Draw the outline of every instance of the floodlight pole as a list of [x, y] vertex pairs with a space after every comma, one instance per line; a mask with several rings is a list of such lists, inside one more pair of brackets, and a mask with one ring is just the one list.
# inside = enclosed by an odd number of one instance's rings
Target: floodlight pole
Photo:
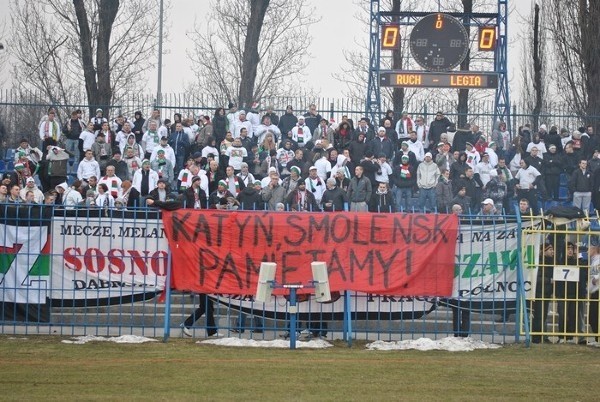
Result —
[[160, 0], [159, 23], [158, 61], [158, 67], [157, 88], [156, 105], [159, 106], [163, 103], [161, 98], [162, 94], [162, 64], [163, 42], [163, 30], [164, 8], [164, 0]]

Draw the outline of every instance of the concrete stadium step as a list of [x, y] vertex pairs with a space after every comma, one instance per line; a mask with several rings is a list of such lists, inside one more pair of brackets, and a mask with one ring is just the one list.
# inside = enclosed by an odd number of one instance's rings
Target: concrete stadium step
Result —
[[[164, 327], [164, 311], [155, 314], [144, 312], [126, 312], [122, 311], [118, 314], [107, 314], [83, 312], [53, 312], [52, 322], [58, 325], [75, 325], [129, 327]], [[394, 321], [357, 321], [353, 323], [353, 331], [393, 333], [452, 333], [452, 324], [451, 315], [446, 319], [442, 317], [426, 317], [416, 320]], [[486, 320], [471, 319], [471, 332], [476, 333], [499, 334], [511, 335], [515, 333], [515, 322], [502, 323]], [[215, 311], [215, 318], [218, 328], [225, 330], [238, 328], [237, 320], [238, 316], [237, 312], [228, 313], [222, 309]], [[194, 306], [190, 305], [191, 307], [170, 315], [170, 328], [177, 328], [193, 310]], [[265, 319], [265, 331], [285, 330], [287, 323], [282, 320], [273, 320]], [[342, 331], [343, 321], [327, 321], [329, 328], [333, 331]], [[206, 318], [202, 317], [195, 324], [196, 330], [203, 330]], [[252, 317], [247, 317], [247, 327], [252, 326]], [[300, 325], [306, 325], [301, 320]]]

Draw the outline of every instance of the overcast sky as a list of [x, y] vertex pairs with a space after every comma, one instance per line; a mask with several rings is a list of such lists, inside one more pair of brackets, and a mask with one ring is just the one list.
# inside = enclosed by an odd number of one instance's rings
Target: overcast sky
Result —
[[[354, 16], [361, 11], [354, 0], [305, 0], [307, 4], [315, 7], [322, 20], [310, 28], [313, 38], [311, 45], [312, 58], [305, 72], [306, 78], [322, 97], [341, 97], [345, 85], [333, 78], [331, 74], [341, 71], [341, 66], [344, 62], [342, 51], [351, 49], [356, 46], [356, 41], [363, 42], [365, 35]], [[170, 28], [170, 39], [163, 45], [168, 54], [163, 60], [163, 92], [181, 92], [184, 77], [193, 77], [185, 51], [193, 47], [186, 35], [195, 21], [200, 24], [204, 23], [204, 17], [210, 7], [208, 0], [172, 0], [167, 23]], [[517, 40], [512, 36], [513, 45], [509, 47], [509, 76], [511, 80], [512, 100], [518, 89], [520, 51]], [[521, 26], [521, 19], [517, 14], [526, 15], [530, 8], [531, 0], [517, 0], [509, 2], [516, 10], [509, 19], [509, 35], [513, 35], [519, 31]], [[153, 73], [149, 78], [149, 92], [156, 92], [157, 73]], [[8, 10], [9, 0], [0, 0], [0, 10]], [[2, 11], [0, 19], [6, 19], [8, 13]], [[5, 38], [1, 38], [5, 46], [10, 46]], [[305, 45], [299, 38], [299, 46]], [[329, 60], [323, 63], [315, 61]]]

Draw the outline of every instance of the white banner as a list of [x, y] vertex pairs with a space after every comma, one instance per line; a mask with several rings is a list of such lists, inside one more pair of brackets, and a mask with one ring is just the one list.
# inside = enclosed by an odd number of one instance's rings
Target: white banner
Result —
[[0, 301], [18, 303], [45, 304], [49, 277], [48, 255], [42, 252], [48, 241], [47, 227], [31, 226], [11, 226], [0, 224]]
[[[513, 223], [497, 223], [493, 225], [462, 225], [457, 245], [456, 262], [453, 296], [471, 300], [500, 302], [509, 300], [514, 301], [517, 295], [518, 240], [517, 222]], [[532, 296], [535, 291], [535, 277], [540, 244], [539, 235], [523, 235], [522, 241], [525, 246], [522, 257], [523, 261], [523, 285], [527, 296]], [[522, 226], [529, 226], [528, 222]]]
[[161, 220], [92, 218], [54, 217], [52, 228], [53, 239], [52, 252], [52, 299], [69, 299], [73, 300], [115, 298], [138, 295], [143, 293], [160, 291], [164, 289], [167, 270], [167, 253], [168, 247]]

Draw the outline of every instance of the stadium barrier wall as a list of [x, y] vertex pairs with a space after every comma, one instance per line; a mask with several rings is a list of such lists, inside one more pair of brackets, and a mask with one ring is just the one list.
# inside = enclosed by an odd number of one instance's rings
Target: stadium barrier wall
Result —
[[[266, 305], [254, 302], [252, 296], [202, 295], [170, 291], [171, 254], [165, 236], [159, 211], [148, 209], [133, 211], [94, 209], [68, 209], [40, 206], [1, 204], [0, 209], [0, 296], [0, 330], [5, 334], [110, 335], [132, 334], [165, 338], [183, 336], [182, 324], [198, 308], [197, 316], [214, 307], [215, 329], [207, 328], [206, 315], [189, 325], [189, 334], [202, 338], [215, 331], [225, 336], [256, 339], [276, 339], [285, 335], [289, 313], [285, 298], [279, 297]], [[492, 342], [507, 343], [528, 339], [528, 318], [525, 308], [535, 295], [532, 279], [535, 275], [540, 238], [538, 220], [530, 219], [522, 222], [515, 216], [497, 215], [483, 218], [478, 216], [461, 216], [456, 248], [453, 293], [450, 297], [376, 295], [345, 291], [333, 303], [318, 303], [309, 299], [299, 304], [302, 339], [318, 336], [350, 342], [354, 340], [401, 340], [425, 337], [437, 339], [449, 336], [468, 336]]]

